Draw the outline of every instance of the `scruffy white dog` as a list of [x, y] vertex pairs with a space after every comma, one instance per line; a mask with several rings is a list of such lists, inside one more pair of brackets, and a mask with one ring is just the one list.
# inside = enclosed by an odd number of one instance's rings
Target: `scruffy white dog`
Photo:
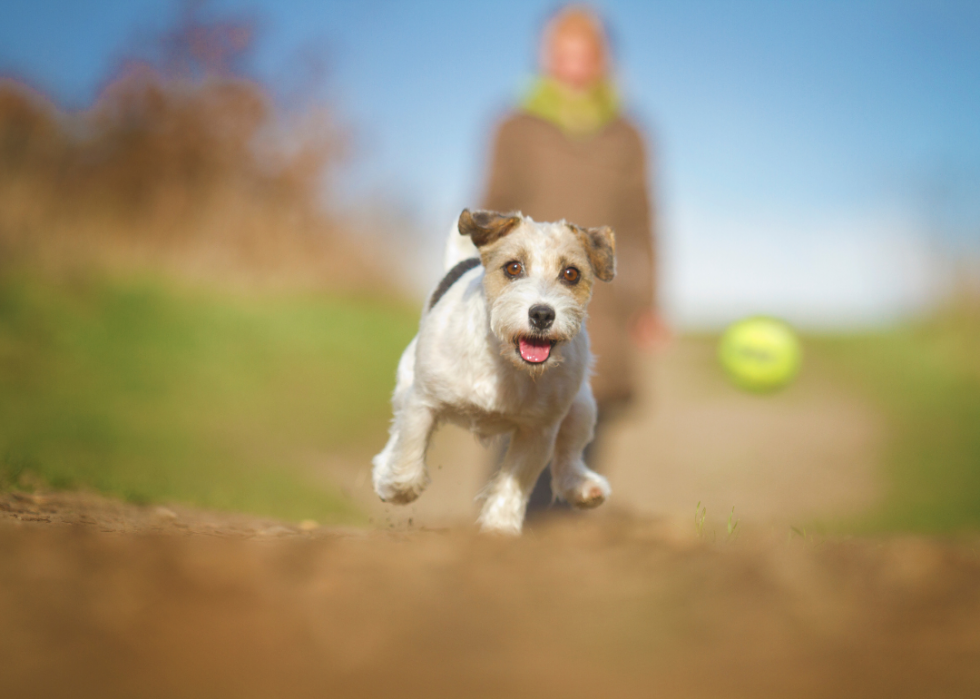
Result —
[[487, 487], [479, 523], [484, 531], [520, 534], [529, 495], [541, 471], [551, 462], [552, 489], [556, 496], [581, 509], [599, 506], [611, 493], [606, 479], [589, 469], [582, 460], [582, 450], [593, 438], [596, 410], [588, 378], [592, 358], [584, 322], [594, 280], [611, 281], [615, 273], [615, 240], [611, 228], [585, 229], [566, 222], [539, 223], [523, 215], [463, 210], [447, 249], [447, 273], [428, 301], [418, 332], [401, 357], [393, 399], [394, 417], [387, 446], [372, 460], [375, 492], [386, 502], [407, 503], [416, 499], [429, 482], [425, 459], [430, 437], [439, 423], [447, 421], [465, 426], [483, 439], [508, 434], [509, 444], [499, 471]]

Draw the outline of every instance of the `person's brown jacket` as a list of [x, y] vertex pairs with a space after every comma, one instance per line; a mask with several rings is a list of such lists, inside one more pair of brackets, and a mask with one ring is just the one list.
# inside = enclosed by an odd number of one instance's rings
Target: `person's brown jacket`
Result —
[[632, 396], [634, 380], [628, 324], [637, 313], [654, 308], [654, 256], [652, 224], [643, 138], [627, 120], [618, 117], [596, 134], [580, 140], [567, 137], [556, 125], [531, 115], [518, 113], [505, 120], [498, 130], [492, 156], [491, 172], [483, 207], [501, 212], [520, 211], [538, 221], [566, 220], [584, 227], [612, 226], [616, 237], [617, 276], [610, 285], [597, 281], [590, 306], [588, 325], [592, 349], [597, 358], [592, 386], [599, 405], [626, 400]]

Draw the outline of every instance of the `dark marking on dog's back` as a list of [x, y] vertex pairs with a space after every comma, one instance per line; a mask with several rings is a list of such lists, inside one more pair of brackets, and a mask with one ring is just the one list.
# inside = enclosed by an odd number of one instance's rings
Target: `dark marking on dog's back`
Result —
[[430, 311], [441, 298], [451, 287], [455, 282], [467, 272], [481, 264], [480, 258], [468, 258], [456, 264], [442, 279], [436, 289], [433, 293], [429, 305]]

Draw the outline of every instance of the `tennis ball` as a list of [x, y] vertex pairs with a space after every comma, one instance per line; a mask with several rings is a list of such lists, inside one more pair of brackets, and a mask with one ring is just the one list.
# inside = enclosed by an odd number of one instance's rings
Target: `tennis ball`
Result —
[[732, 324], [724, 333], [719, 344], [718, 357], [727, 374], [736, 385], [746, 390], [758, 393], [772, 392], [789, 384], [795, 377], [800, 367], [802, 356], [799, 340], [793, 330], [784, 322], [768, 317], [752, 317]]

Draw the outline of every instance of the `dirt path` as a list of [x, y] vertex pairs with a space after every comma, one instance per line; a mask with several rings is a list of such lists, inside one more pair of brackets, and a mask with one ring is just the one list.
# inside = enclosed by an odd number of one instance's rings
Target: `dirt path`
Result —
[[980, 541], [944, 542], [913, 538], [813, 543], [758, 535], [723, 544], [707, 544], [653, 520], [623, 517], [560, 520], [536, 528], [521, 540], [480, 537], [465, 531], [331, 530], [181, 509], [138, 508], [78, 494], [39, 497], [0, 496], [0, 684], [4, 697], [516, 697], [531, 696], [596, 697], [975, 697], [980, 690]]
[[791, 524], [805, 524], [810, 518], [846, 516], [870, 507], [878, 493], [876, 470], [883, 439], [883, 424], [873, 408], [836, 381], [819, 359], [810, 357], [800, 379], [785, 392], [771, 396], [755, 396], [733, 389], [716, 364], [714, 343], [689, 341], [676, 343], [666, 355], [643, 365], [648, 400], [614, 429], [608, 454], [610, 477], [616, 482], [623, 506], [640, 514], [689, 518], [699, 500], [720, 520], [734, 507], [746, 526], [786, 527]]

